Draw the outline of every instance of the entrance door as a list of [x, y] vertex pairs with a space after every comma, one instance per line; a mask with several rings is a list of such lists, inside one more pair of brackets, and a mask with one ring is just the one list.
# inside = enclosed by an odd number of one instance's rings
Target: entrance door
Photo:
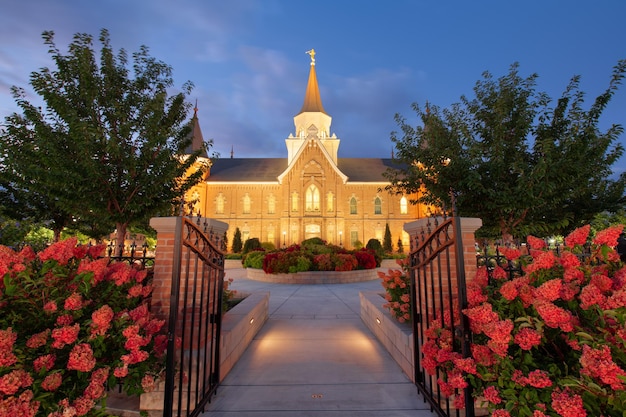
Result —
[[321, 226], [318, 224], [307, 224], [305, 227], [305, 239], [308, 239], [316, 237], [321, 238]]

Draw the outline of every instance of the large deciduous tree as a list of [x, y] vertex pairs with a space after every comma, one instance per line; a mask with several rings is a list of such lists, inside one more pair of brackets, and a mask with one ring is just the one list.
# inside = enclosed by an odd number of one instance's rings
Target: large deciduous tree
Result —
[[207, 167], [197, 163], [201, 150], [191, 154], [184, 153], [191, 143], [189, 123], [185, 122], [191, 106], [185, 99], [192, 89], [191, 83], [185, 83], [179, 93], [169, 93], [173, 86], [172, 67], [150, 56], [147, 47], [143, 46], [132, 57], [132, 65], [125, 50], [114, 53], [107, 30], [102, 30], [99, 37], [99, 58], [93, 44], [93, 37], [87, 34], [76, 34], [64, 56], [55, 45], [53, 32], [44, 32], [43, 37], [56, 68], [43, 68], [31, 74], [30, 83], [45, 105], [41, 108], [29, 102], [23, 89], [14, 86], [12, 92], [23, 114], [14, 114], [6, 118], [7, 127], [0, 142], [4, 190], [21, 189], [38, 196], [49, 206], [72, 215], [73, 220], [84, 226], [83, 231], [94, 237], [101, 237], [116, 227], [118, 242], [123, 242], [127, 226], [143, 222], [153, 215], [169, 212], [172, 204], [181, 199], [185, 192], [202, 179]]
[[418, 192], [420, 196], [418, 201], [440, 207], [450, 207], [453, 195], [459, 215], [481, 218], [484, 225], [480, 232], [485, 236], [501, 236], [505, 238], [530, 233], [563, 233], [591, 220], [598, 212], [618, 210], [625, 202], [626, 173], [613, 179], [611, 168], [625, 150], [618, 140], [623, 128], [615, 124], [602, 132], [598, 120], [620, 84], [626, 70], [626, 59], [615, 66], [608, 88], [598, 96], [588, 110], [584, 110], [584, 94], [579, 88], [579, 77], [574, 77], [560, 98], [554, 102], [547, 94], [536, 92], [537, 74], [522, 78], [518, 72], [518, 64], [513, 64], [508, 74], [496, 80], [487, 71], [474, 87], [475, 98], [461, 97], [460, 102], [444, 110], [428, 104], [423, 108], [416, 104], [412, 106], [422, 124], [413, 127], [401, 115], [395, 115], [403, 136], [392, 134], [401, 166], [386, 173], [392, 190], [408, 193]]

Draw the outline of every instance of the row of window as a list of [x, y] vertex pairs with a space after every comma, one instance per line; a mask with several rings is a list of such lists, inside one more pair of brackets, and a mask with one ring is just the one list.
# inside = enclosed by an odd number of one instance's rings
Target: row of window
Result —
[[[317, 187], [312, 185], [305, 191], [305, 212], [321, 212], [320, 193]], [[224, 214], [225, 197], [220, 193], [216, 198], [216, 214]], [[251, 211], [251, 199], [249, 195], [245, 194], [242, 200], [242, 210], [243, 214], [249, 214]], [[326, 208], [327, 212], [334, 212], [334, 194], [330, 191], [326, 196]], [[291, 194], [291, 211], [299, 211], [299, 196], [297, 192]], [[268, 214], [275, 214], [276, 206], [276, 199], [272, 194], [268, 199]], [[349, 210], [350, 214], [358, 214], [357, 206], [357, 200], [354, 196], [349, 199]], [[380, 197], [374, 198], [374, 214], [382, 214], [382, 201]], [[403, 196], [400, 200], [400, 214], [408, 214], [408, 200]]]

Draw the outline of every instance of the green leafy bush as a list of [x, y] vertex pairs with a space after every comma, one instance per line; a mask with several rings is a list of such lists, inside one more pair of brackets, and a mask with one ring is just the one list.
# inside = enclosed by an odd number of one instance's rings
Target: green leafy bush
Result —
[[245, 268], [249, 268], [262, 269], [263, 264], [263, 260], [267, 252], [260, 250], [254, 251], [247, 254], [244, 261], [243, 260], [243, 265]]

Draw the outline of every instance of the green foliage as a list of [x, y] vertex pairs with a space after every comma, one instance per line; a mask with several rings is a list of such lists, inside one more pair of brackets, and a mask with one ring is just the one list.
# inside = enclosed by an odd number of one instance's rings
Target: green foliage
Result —
[[398, 238], [397, 245], [397, 251], [399, 254], [403, 254], [404, 252], [404, 248], [403, 243], [401, 238]]
[[251, 238], [245, 241], [243, 248], [243, 252], [242, 252], [244, 256], [248, 253], [254, 250], [258, 250], [263, 248], [262, 247], [260, 240], [257, 238]]
[[496, 79], [486, 71], [474, 88], [475, 98], [462, 97], [460, 102], [445, 110], [429, 104], [423, 109], [417, 103], [412, 106], [423, 125], [413, 127], [400, 115], [395, 116], [403, 136], [392, 135], [399, 166], [385, 174], [392, 184], [388, 189], [410, 193], [422, 193], [418, 201], [441, 208], [451, 208], [451, 189], [460, 215], [481, 218], [484, 226], [478, 231], [480, 236], [522, 236], [529, 233], [561, 234], [590, 221], [596, 214], [605, 210], [614, 211], [623, 206], [626, 183], [626, 172], [618, 179], [611, 179], [611, 167], [623, 153], [624, 147], [618, 140], [623, 128], [615, 124], [602, 133], [598, 126], [599, 118], [620, 84], [626, 70], [626, 59], [617, 63], [607, 90], [597, 97], [588, 110], [583, 109], [584, 94], [579, 88], [579, 77], [573, 77], [562, 96], [555, 102], [545, 94], [536, 91], [537, 75], [533, 74], [525, 78], [519, 75], [517, 64], [512, 65], [509, 74]]
[[368, 241], [366, 245], [366, 249], [369, 249], [375, 256], [377, 266], [381, 266], [380, 265], [385, 254], [383, 247], [378, 239], [373, 238]]
[[322, 245], [326, 245], [326, 242], [322, 239], [318, 237], [314, 237], [302, 241], [301, 244], [303, 246], [309, 246]]
[[243, 266], [246, 268], [262, 269], [263, 265], [263, 260], [266, 254], [266, 251], [253, 251], [248, 253], [243, 261]]
[[274, 243], [270, 242], [261, 242], [261, 247], [266, 251], [272, 251], [276, 249], [276, 247]]
[[242, 240], [241, 232], [239, 228], [237, 227], [234, 233], [233, 241], [232, 246], [232, 252], [236, 253], [240, 253], [242, 250], [243, 245]]
[[166, 212], [181, 199], [184, 193], [203, 178], [206, 166], [197, 163], [201, 150], [180, 159], [191, 143], [190, 126], [185, 121], [191, 105], [185, 101], [192, 88], [191, 83], [186, 83], [178, 93], [170, 96], [173, 87], [172, 68], [150, 56], [145, 45], [132, 55], [132, 64], [124, 50], [115, 53], [111, 46], [108, 31], [102, 30], [99, 37], [99, 45], [94, 48], [92, 35], [76, 33], [65, 55], [55, 45], [53, 32], [43, 32], [43, 38], [56, 68], [43, 68], [31, 74], [31, 86], [44, 102], [43, 108], [30, 103], [24, 90], [18, 87], [12, 87], [12, 93], [23, 114], [11, 114], [5, 121], [7, 128], [0, 141], [0, 151], [4, 157], [0, 185], [12, 204], [22, 204], [26, 215], [50, 221], [54, 230], [59, 231], [73, 219], [71, 224], [89, 236], [99, 238], [116, 229], [120, 241], [129, 225], [146, 223], [151, 216]]
[[383, 240], [383, 244], [382, 246], [384, 251], [388, 253], [394, 252], [393, 251], [392, 238], [390, 230], [389, 225], [387, 222], [385, 226], [385, 231]]

